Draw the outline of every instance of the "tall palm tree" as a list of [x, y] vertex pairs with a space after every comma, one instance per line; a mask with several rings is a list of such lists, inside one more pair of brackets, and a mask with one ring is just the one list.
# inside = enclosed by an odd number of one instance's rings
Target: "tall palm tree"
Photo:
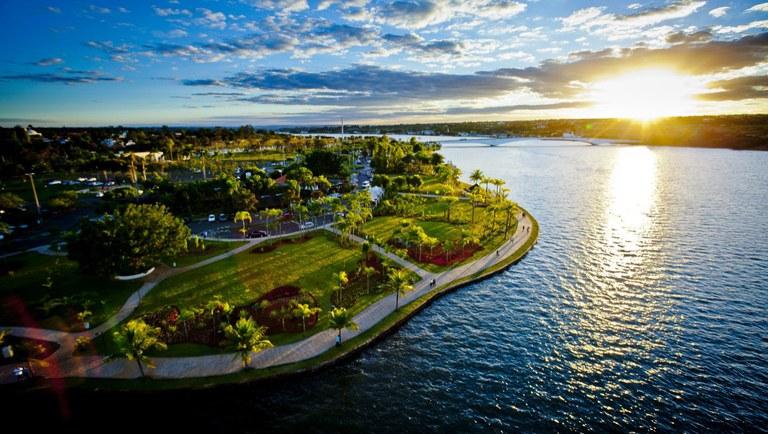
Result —
[[474, 183], [479, 185], [485, 178], [484, 174], [483, 173], [480, 169], [476, 169], [470, 174], [470, 178]]
[[114, 340], [119, 349], [119, 354], [115, 356], [124, 356], [131, 360], [135, 360], [139, 368], [142, 378], [145, 374], [142, 363], [150, 367], [154, 366], [151, 361], [144, 353], [150, 349], [163, 350], [167, 349], [167, 345], [159, 339], [161, 331], [159, 327], [151, 327], [142, 320], [131, 320], [118, 331], [114, 332]]
[[242, 224], [242, 228], [240, 230], [244, 238], [248, 232], [245, 226], [246, 219], [250, 225], [252, 221], [252, 217], [249, 211], [239, 211], [235, 214], [234, 221], [236, 223], [241, 220]]
[[307, 304], [297, 303], [295, 307], [292, 312], [295, 318], [301, 318], [302, 321], [303, 331], [306, 332], [306, 319], [317, 313], [322, 310], [318, 307], [311, 307]]
[[296, 301], [292, 300], [288, 303], [283, 303], [279, 308], [274, 310], [270, 312], [270, 316], [274, 318], [275, 317], [279, 318], [281, 322], [282, 331], [286, 331], [285, 320], [292, 315], [295, 302]]
[[343, 301], [342, 292], [343, 287], [347, 284], [349, 280], [348, 279], [347, 273], [343, 271], [341, 271], [335, 275], [336, 281], [338, 285], [339, 289], [339, 295], [338, 297], [339, 305], [341, 305]]
[[258, 326], [251, 316], [239, 318], [234, 325], [230, 324], [226, 324], [223, 329], [227, 344], [232, 349], [234, 349], [241, 358], [244, 368], [251, 363], [253, 352], [259, 352], [265, 349], [273, 347], [273, 345], [266, 337], [266, 327]]
[[404, 294], [409, 291], [413, 289], [413, 287], [410, 282], [410, 279], [408, 274], [405, 270], [401, 269], [391, 270], [388, 277], [388, 287], [396, 292], [396, 309], [400, 308], [399, 307], [399, 298], [400, 294]]
[[363, 265], [365, 265], [367, 262], [371, 248], [371, 244], [367, 241], [361, 245], [361, 248]]
[[370, 294], [370, 277], [378, 271], [374, 267], [363, 266], [361, 270], [365, 275], [366, 277], [366, 283], [367, 293]]
[[330, 313], [330, 324], [331, 328], [338, 330], [338, 342], [341, 343], [341, 333], [342, 329], [357, 330], [358, 328], [357, 324], [352, 321], [352, 316], [350, 312], [346, 309], [342, 307], [338, 307], [333, 309]]

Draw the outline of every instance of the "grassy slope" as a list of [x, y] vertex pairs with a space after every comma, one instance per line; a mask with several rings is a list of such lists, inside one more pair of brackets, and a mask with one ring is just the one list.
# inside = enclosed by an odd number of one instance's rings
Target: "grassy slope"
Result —
[[247, 242], [230, 242], [206, 240], [205, 242], [205, 251], [201, 252], [195, 248], [191, 241], [189, 247], [189, 252], [172, 259], [168, 259], [164, 261], [167, 264], [171, 264], [175, 261], [177, 267], [183, 267], [197, 263], [209, 258], [229, 251], [241, 246]]
[[[33, 253], [26, 253], [0, 260], [8, 263], [12, 262], [22, 265], [13, 274], [0, 277], [0, 325], [21, 325], [22, 321], [9, 304], [12, 297], [19, 297], [39, 327], [69, 330], [72, 325], [60, 315], [53, 315], [46, 317], [36, 309], [47, 298], [72, 297], [75, 301], [87, 299], [94, 303], [89, 309], [94, 313], [90, 324], [97, 325], [116, 313], [131, 293], [141, 287], [141, 281], [121, 282], [106, 278], [87, 276], [80, 273], [76, 263], [64, 257], [57, 257]], [[53, 283], [50, 288], [43, 286], [50, 275]]]

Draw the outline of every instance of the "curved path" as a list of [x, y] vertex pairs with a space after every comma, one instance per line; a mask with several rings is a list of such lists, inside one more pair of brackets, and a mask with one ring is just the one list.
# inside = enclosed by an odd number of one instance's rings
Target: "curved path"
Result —
[[[78, 377], [131, 379], [141, 377], [136, 362], [125, 359], [108, 360], [102, 356], [72, 356], [75, 340], [80, 336], [94, 337], [112, 328], [130, 315], [143, 297], [161, 281], [168, 277], [215, 262], [248, 249], [261, 242], [275, 237], [269, 237], [250, 241], [246, 244], [230, 251], [186, 267], [161, 271], [132, 295], [116, 315], [92, 330], [78, 333], [69, 333], [61, 331], [12, 327], [8, 329], [13, 335], [57, 342], [62, 347], [46, 360], [36, 361], [33, 367], [36, 374], [49, 378]], [[467, 264], [439, 273], [430, 273], [413, 264], [374, 245], [373, 250], [418, 274], [422, 279], [415, 284], [413, 290], [400, 297], [400, 306], [405, 306], [431, 290], [430, 281], [434, 278], [438, 285], [469, 276], [502, 262], [519, 249], [530, 239], [532, 222], [526, 213], [525, 217], [519, 218], [516, 232], [498, 250]], [[175, 379], [223, 375], [238, 372], [243, 368], [239, 355], [231, 353], [192, 357], [153, 357], [155, 368], [145, 369], [148, 377]], [[274, 347], [254, 354], [250, 366], [257, 369], [296, 362], [316, 357], [334, 347], [337, 330], [327, 329], [295, 343]], [[396, 294], [392, 293], [370, 305], [353, 318], [359, 329], [355, 331], [343, 330], [342, 335], [344, 341], [366, 332], [394, 311]], [[365, 240], [353, 235], [352, 240], [359, 243]], [[338, 232], [329, 226], [315, 228]]]

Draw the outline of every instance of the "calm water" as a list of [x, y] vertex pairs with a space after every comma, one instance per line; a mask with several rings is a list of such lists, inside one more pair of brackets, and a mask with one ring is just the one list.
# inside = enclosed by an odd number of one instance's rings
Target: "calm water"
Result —
[[104, 415], [141, 403], [143, 408], [174, 420], [194, 421], [201, 428], [234, 431], [326, 431], [365, 430], [399, 432], [677, 430], [696, 432], [707, 430], [756, 431], [768, 426], [768, 153], [641, 147], [595, 147], [521, 141], [506, 147], [444, 148], [444, 154], [466, 173], [480, 166], [487, 175], [503, 178], [512, 186], [513, 196], [539, 219], [542, 231], [538, 246], [520, 263], [497, 277], [466, 287], [437, 301], [395, 334], [347, 364], [285, 384], [229, 387], [213, 391], [143, 396], [68, 396], [76, 417], [88, 421], [87, 405]]

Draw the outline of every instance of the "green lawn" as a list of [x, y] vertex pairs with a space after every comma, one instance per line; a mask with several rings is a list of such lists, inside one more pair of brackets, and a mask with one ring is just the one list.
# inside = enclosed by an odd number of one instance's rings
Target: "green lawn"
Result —
[[80, 325], [74, 317], [81, 310], [84, 303], [90, 304], [89, 309], [94, 314], [90, 321], [92, 326], [100, 323], [116, 313], [131, 293], [141, 287], [142, 281], [121, 282], [106, 278], [87, 276], [80, 273], [77, 263], [66, 258], [32, 253], [25, 253], [0, 260], [0, 325], [26, 325], [64, 330], [76, 329]]
[[247, 243], [246, 241], [235, 242], [204, 240], [205, 249], [203, 252], [201, 247], [195, 247], [193, 242], [189, 242], [189, 251], [174, 258], [169, 258], [164, 261], [168, 266], [175, 262], [177, 267], [183, 267], [194, 264], [237, 248]]

